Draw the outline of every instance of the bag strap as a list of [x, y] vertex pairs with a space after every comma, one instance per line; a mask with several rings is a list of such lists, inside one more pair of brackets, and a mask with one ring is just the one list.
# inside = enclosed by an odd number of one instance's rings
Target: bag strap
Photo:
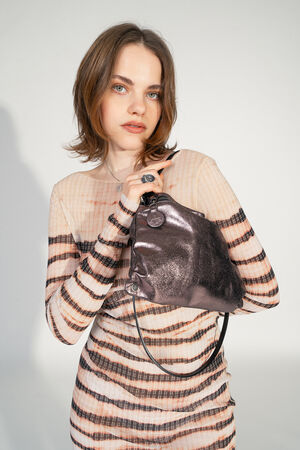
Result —
[[[180, 151], [181, 150], [177, 150], [173, 152], [165, 159], [168, 160], [170, 159], [173, 158], [174, 155]], [[158, 170], [159, 175], [164, 169], [165, 168], [160, 168], [162, 169]]]
[[154, 358], [151, 354], [146, 345], [143, 338], [138, 322], [135, 305], [135, 297], [133, 294], [133, 305], [136, 324], [138, 331], [140, 339], [145, 350], [151, 360], [162, 370], [167, 373], [178, 377], [185, 378], [190, 377], [199, 373], [205, 369], [214, 360], [218, 353], [220, 349], [223, 342], [225, 336], [229, 318], [229, 313], [225, 311], [222, 328], [219, 339], [214, 350], [208, 359], [197, 369], [191, 372], [187, 373], [177, 373], [170, 371], [166, 369], [159, 363]]

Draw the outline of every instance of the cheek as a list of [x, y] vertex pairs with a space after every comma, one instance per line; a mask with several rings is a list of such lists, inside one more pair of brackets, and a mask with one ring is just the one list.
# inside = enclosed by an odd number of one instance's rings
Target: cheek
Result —
[[109, 130], [110, 129], [112, 125], [112, 121], [115, 116], [115, 112], [114, 111], [113, 106], [110, 101], [104, 100], [101, 103], [100, 107], [102, 120], [103, 127], [107, 130]]
[[161, 115], [162, 109], [161, 104], [157, 103], [153, 109], [152, 113], [153, 121], [154, 121], [156, 125], [159, 120]]

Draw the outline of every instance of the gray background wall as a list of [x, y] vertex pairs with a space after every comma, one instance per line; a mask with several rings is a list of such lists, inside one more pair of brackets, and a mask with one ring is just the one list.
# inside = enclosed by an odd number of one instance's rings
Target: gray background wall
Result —
[[225, 0], [215, 1], [104, 1], [0, 1], [0, 52], [1, 234], [1, 296], [0, 447], [6, 450], [52, 450], [72, 448], [69, 436], [69, 411], [79, 356], [91, 327], [75, 346], [65, 346], [54, 339], [45, 323], [44, 292], [47, 257], [47, 229], [49, 198], [53, 184], [73, 171], [93, 168], [72, 157], [61, 147], [76, 136], [71, 93], [76, 71], [86, 50], [104, 29], [116, 23], [130, 21], [155, 30], [166, 39], [175, 61], [177, 82], [178, 118], [169, 142], [206, 153], [214, 158], [238, 197], [271, 262], [279, 283], [282, 304], [273, 310], [231, 319], [225, 343], [225, 352], [232, 377], [231, 390], [236, 402], [237, 441], [239, 449], [296, 449], [300, 438], [296, 420], [299, 415], [299, 336], [298, 327], [299, 305], [299, 184], [299, 65], [299, 41], [300, 5], [298, 1]]

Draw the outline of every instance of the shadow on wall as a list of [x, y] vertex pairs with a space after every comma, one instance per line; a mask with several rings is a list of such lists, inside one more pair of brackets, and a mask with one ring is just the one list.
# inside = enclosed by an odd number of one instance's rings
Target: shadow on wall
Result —
[[[44, 198], [39, 185], [28, 167], [21, 161], [18, 145], [18, 134], [8, 110], [0, 108], [1, 175], [0, 179], [1, 205], [1, 320], [1, 331], [0, 350], [1, 354], [0, 391], [0, 448], [7, 450], [21, 450], [66, 449], [71, 448], [68, 427], [68, 417], [62, 405], [68, 409], [71, 402], [70, 392], [65, 393], [66, 397], [63, 404], [57, 392], [34, 367], [33, 353], [37, 317], [40, 319], [44, 306], [43, 302], [46, 266], [44, 257], [41, 253], [41, 248], [44, 243], [48, 219], [48, 200]], [[43, 312], [44, 327], [47, 327], [44, 310]], [[65, 417], [65, 423], [61, 420]]]

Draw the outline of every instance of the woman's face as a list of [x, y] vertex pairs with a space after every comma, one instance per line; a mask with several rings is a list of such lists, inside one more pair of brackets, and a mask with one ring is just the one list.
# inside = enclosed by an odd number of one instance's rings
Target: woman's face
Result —
[[[158, 122], [161, 115], [160, 89], [161, 77], [161, 64], [159, 58], [148, 49], [141, 45], [135, 44], [128, 44], [121, 49], [118, 55], [114, 65], [112, 77], [101, 102], [100, 108], [103, 127], [109, 137], [109, 147], [118, 150], [122, 149], [140, 151], [144, 146], [143, 141], [152, 134]], [[141, 133], [133, 133], [122, 126], [125, 122], [133, 121], [142, 122], [145, 126]]]

